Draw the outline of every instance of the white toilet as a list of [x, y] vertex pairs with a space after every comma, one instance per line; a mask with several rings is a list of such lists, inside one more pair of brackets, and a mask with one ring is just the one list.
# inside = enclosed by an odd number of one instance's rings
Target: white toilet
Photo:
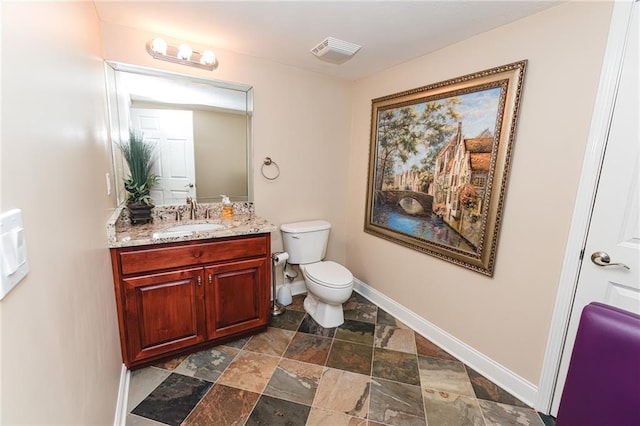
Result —
[[323, 220], [315, 220], [281, 225], [284, 249], [289, 255], [289, 263], [298, 265], [304, 277], [307, 290], [307, 295], [304, 301], [304, 309], [317, 323], [326, 328], [336, 327], [344, 323], [344, 318], [342, 304], [348, 300], [351, 295], [353, 287], [353, 276], [347, 268], [333, 261], [321, 261], [325, 256], [331, 224]]

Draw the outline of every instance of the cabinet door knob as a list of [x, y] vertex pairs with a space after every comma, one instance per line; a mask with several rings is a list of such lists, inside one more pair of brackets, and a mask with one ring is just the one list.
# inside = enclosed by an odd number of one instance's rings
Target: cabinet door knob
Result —
[[208, 276], [208, 280], [209, 284], [211, 284], [213, 280], [212, 275], [213, 274], [209, 274]]
[[197, 278], [197, 282], [198, 286], [201, 286], [202, 283], [202, 279], [200, 275], [198, 275]]

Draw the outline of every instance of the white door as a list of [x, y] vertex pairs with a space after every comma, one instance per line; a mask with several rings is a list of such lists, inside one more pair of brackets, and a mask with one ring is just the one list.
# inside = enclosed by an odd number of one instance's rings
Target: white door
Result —
[[551, 411], [553, 415], [557, 413], [582, 309], [588, 304], [595, 301], [618, 307], [640, 315], [640, 184], [639, 180], [640, 154], [640, 97], [639, 38], [638, 25], [639, 9], [637, 1], [632, 9], [632, 18], [614, 108], [597, 190], [571, 314]]
[[132, 127], [142, 133], [145, 140], [156, 141], [159, 145], [158, 158], [153, 171], [159, 178], [158, 184], [151, 191], [153, 203], [157, 205], [168, 204], [180, 204], [185, 202], [187, 197], [196, 198], [194, 151], [193, 116], [192, 111], [135, 108], [131, 108], [131, 115]]

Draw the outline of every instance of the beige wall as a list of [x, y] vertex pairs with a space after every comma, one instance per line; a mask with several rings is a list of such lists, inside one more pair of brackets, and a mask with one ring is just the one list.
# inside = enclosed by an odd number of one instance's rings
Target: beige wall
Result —
[[[353, 101], [353, 129], [348, 180], [347, 265], [357, 277], [452, 335], [534, 384], [538, 383], [590, 121], [606, 39], [612, 3], [598, 2], [571, 2], [514, 23], [474, 37], [426, 56], [377, 74], [356, 84]], [[363, 232], [368, 160], [371, 99], [516, 61], [529, 59], [504, 209], [494, 277], [490, 278], [386, 241]]]
[[[331, 222], [333, 227], [328, 249], [328, 257], [339, 262], [344, 262], [346, 226], [345, 204], [350, 130], [350, 84], [318, 74], [256, 58], [216, 49], [220, 65], [215, 71], [200, 70], [153, 59], [145, 50], [146, 41], [161, 35], [171, 40], [171, 35], [156, 34], [102, 23], [105, 59], [208, 78], [248, 84], [254, 87], [253, 150], [254, 194], [256, 213], [277, 225], [293, 221], [323, 218]], [[268, 156], [278, 163], [282, 174], [276, 181], [269, 181], [261, 176], [260, 169], [263, 159]], [[272, 233], [272, 250], [276, 251], [282, 248], [280, 231]], [[196, 33], [190, 37], [185, 34], [183, 40], [196, 44], [200, 41]]]
[[247, 135], [247, 116], [243, 114], [224, 112], [220, 111], [196, 110], [193, 117], [194, 128], [196, 180], [197, 200], [205, 200], [201, 197], [214, 197], [204, 201], [209, 202], [219, 201], [221, 193], [229, 196], [232, 201], [246, 201], [247, 187], [246, 169], [247, 165], [246, 139]]
[[105, 118], [105, 98], [99, 27], [93, 5], [87, 2], [49, 3], [2, 2], [2, 164], [2, 211], [21, 207], [27, 242], [30, 271], [26, 278], [0, 302], [2, 353], [2, 390], [0, 424], [59, 424], [70, 425], [109, 424], [113, 422], [121, 367], [121, 361], [109, 253], [106, 247], [105, 224], [114, 201], [106, 196], [105, 175], [109, 168]]

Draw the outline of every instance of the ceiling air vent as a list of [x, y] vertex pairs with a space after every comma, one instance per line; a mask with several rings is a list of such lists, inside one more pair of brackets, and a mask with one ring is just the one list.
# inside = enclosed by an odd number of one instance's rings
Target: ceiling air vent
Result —
[[329, 62], [336, 64], [340, 64], [346, 62], [362, 47], [356, 44], [344, 41], [332, 37], [328, 37], [312, 49], [311, 52], [320, 59]]

